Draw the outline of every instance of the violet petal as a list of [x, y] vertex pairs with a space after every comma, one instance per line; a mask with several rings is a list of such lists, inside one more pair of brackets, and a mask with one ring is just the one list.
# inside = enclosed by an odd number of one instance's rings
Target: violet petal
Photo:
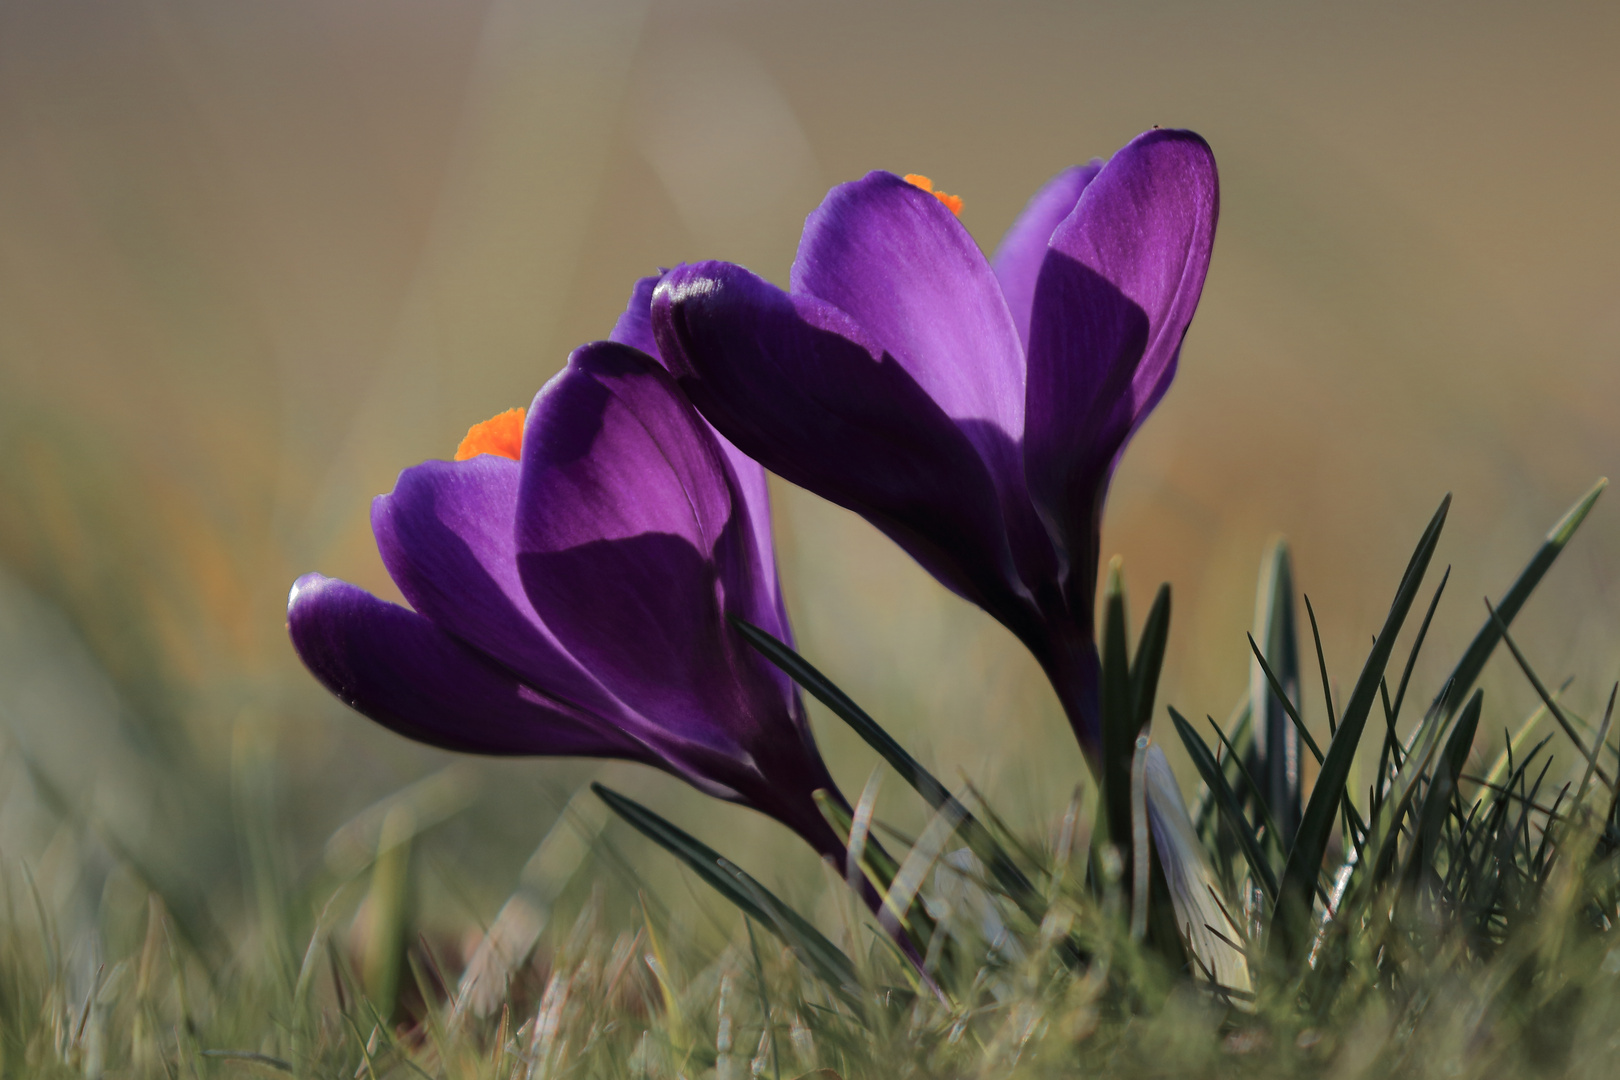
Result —
[[[743, 498], [748, 504], [755, 544], [761, 564], [773, 568], [763, 581], [772, 599], [759, 613], [761, 620], [754, 623], [791, 645], [792, 634], [774, 570], [775, 558], [765, 468], [739, 450], [711, 427], [712, 432], [728, 462]], [[638, 349], [663, 363], [653, 333], [650, 316], [651, 299], [661, 276], [641, 278], [636, 282], [625, 312], [618, 320], [609, 340]]]
[[1169, 386], [1181, 342], [1196, 307], [1208, 267], [1218, 209], [1218, 187], [1214, 159], [1205, 141], [1189, 131], [1155, 130], [1138, 137], [1115, 155], [1085, 190], [1071, 215], [1056, 229], [1038, 281], [1031, 325], [1025, 458], [1030, 493], [1039, 511], [1067, 550], [1070, 572], [1071, 604], [1090, 606], [1095, 585], [1097, 532], [1108, 476], [1124, 443]]
[[535, 609], [568, 649], [632, 708], [683, 741], [744, 762], [761, 740], [779, 736], [792, 690], [746, 647], [724, 620], [729, 612], [751, 620], [771, 618], [777, 607], [776, 594], [762, 585], [775, 566], [761, 566], [746, 502], [737, 494], [717, 444], [703, 422], [652, 357], [615, 343], [598, 343], [575, 351], [566, 370], [535, 399], [526, 433], [516, 532], [519, 573]]
[[462, 462], [430, 461], [402, 471], [393, 492], [373, 500], [372, 525], [385, 566], [411, 606], [442, 629], [489, 656], [534, 687], [600, 715], [618, 717], [625, 710], [564, 649], [534, 611], [518, 575], [514, 534], [520, 468], [518, 462], [493, 455], [480, 455]]
[[[993, 477], [973, 441], [902, 365], [845, 313], [814, 297], [790, 295], [737, 266], [712, 262], [679, 267], [666, 275], [655, 296], [652, 315], [662, 354], [688, 396], [710, 422], [743, 451], [785, 479], [868, 518], [953, 591], [1007, 618], [1024, 604]], [[1002, 452], [1016, 457], [1016, 447], [995, 425], [983, 424], [979, 433], [985, 440], [1002, 439]]]
[[658, 354], [653, 335], [650, 318], [651, 298], [661, 276], [649, 276], [638, 279], [634, 286], [625, 310], [617, 320], [608, 340], [629, 346], [657, 358]]
[[623, 732], [544, 696], [451, 637], [423, 616], [384, 601], [351, 584], [310, 573], [296, 581], [289, 598], [288, 627], [292, 643], [306, 666], [335, 696], [377, 722], [406, 737], [446, 749], [483, 754], [609, 757], [656, 763], [650, 750]]
[[1030, 200], [1004, 236], [991, 262], [1022, 343], [1027, 348], [1037, 280], [1053, 232], [1071, 213], [1085, 188], [1101, 169], [1103, 161], [1096, 160], [1086, 165], [1069, 167], [1052, 177]]
[[1017, 439], [1023, 428], [1024, 392], [1023, 350], [996, 277], [978, 246], [957, 219], [937, 198], [892, 174], [880, 171], [833, 189], [819, 207], [809, 215], [791, 273], [791, 292], [816, 298], [846, 313], [976, 442], [984, 438], [994, 468], [999, 443]]

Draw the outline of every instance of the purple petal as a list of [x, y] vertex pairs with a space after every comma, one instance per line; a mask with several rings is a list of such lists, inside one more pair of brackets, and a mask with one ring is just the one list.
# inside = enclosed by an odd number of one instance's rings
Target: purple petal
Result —
[[658, 354], [652, 331], [650, 316], [651, 299], [661, 276], [650, 276], [639, 279], [634, 286], [625, 311], [619, 318], [609, 336], [609, 340], [632, 347], [657, 358]]
[[567, 648], [626, 704], [681, 739], [743, 762], [763, 742], [795, 731], [807, 743], [808, 731], [789, 712], [792, 689], [751, 652], [724, 620], [729, 612], [753, 620], [775, 611], [774, 566], [761, 566], [748, 506], [738, 494], [711, 432], [652, 358], [615, 343], [598, 343], [575, 351], [566, 370], [535, 399], [526, 432], [516, 534], [520, 576], [535, 609]]
[[295, 649], [309, 670], [342, 701], [400, 735], [446, 749], [485, 754], [609, 757], [656, 763], [647, 748], [626, 734], [578, 710], [546, 698], [439, 629], [425, 617], [380, 599], [346, 582], [309, 573], [296, 582], [289, 597], [288, 628]]
[[1195, 310], [1209, 262], [1218, 208], [1218, 187], [1214, 159], [1205, 141], [1189, 131], [1155, 130], [1138, 137], [1107, 163], [1054, 234], [1038, 281], [1031, 326], [1025, 464], [1031, 498], [1067, 549], [1071, 586], [1083, 589], [1070, 600], [1089, 609], [1094, 588], [1101, 501], [1110, 471], [1124, 443], [1169, 386], [1181, 342]]
[[[1023, 428], [1024, 394], [1023, 350], [997, 281], [979, 248], [954, 215], [934, 196], [887, 172], [873, 172], [862, 180], [836, 187], [808, 218], [792, 271], [791, 292], [814, 297], [848, 314], [973, 440], [1017, 439]], [[994, 467], [996, 447], [985, 455]]]
[[372, 524], [384, 564], [412, 607], [436, 625], [507, 668], [535, 688], [598, 714], [631, 723], [622, 706], [570, 657], [535, 612], [519, 579], [514, 532], [520, 469], [516, 461], [492, 455], [481, 455], [462, 462], [430, 461], [403, 471], [393, 492], [373, 501]]
[[[712, 432], [729, 464], [741, 495], [747, 506], [759, 563], [770, 570], [762, 582], [768, 593], [763, 606], [750, 621], [791, 645], [792, 637], [777, 579], [766, 474], [764, 468], [739, 450], [711, 427]], [[650, 316], [651, 300], [661, 276], [638, 279], [625, 312], [618, 321], [609, 340], [638, 349], [663, 363], [653, 333]]]
[[[667, 273], [655, 296], [652, 315], [663, 355], [689, 397], [711, 423], [746, 453], [782, 477], [868, 518], [954, 591], [1009, 620], [1023, 606], [995, 482], [973, 442], [916, 380], [842, 311], [810, 296], [791, 296], [737, 266], [704, 262]], [[1016, 448], [998, 426], [983, 424], [983, 441], [1002, 440], [1001, 452], [1016, 460]]]
[[1059, 224], [1070, 215], [1085, 188], [1102, 168], [1102, 160], [1095, 160], [1087, 165], [1068, 168], [1054, 176], [1032, 198], [1006, 233], [992, 260], [993, 267], [1022, 343], [1028, 348], [1031, 316], [1039, 271], [1047, 253], [1049, 241]]
[[775, 552], [766, 468], [740, 450], [710, 425], [703, 421], [730, 468], [736, 494], [746, 510], [748, 532], [754, 548], [752, 559], [760, 569], [755, 589], [748, 592], [749, 610], [740, 614], [748, 621], [769, 632], [783, 642], [792, 645], [794, 640], [781, 591]]

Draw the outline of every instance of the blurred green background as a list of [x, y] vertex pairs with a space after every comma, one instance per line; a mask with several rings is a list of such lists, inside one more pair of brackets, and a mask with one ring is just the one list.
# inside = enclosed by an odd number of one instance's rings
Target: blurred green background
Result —
[[[418, 892], [424, 921], [452, 929], [490, 919], [570, 792], [596, 774], [656, 806], [795, 898], [818, 889], [813, 859], [758, 817], [703, 800], [647, 769], [562, 762], [464, 762], [404, 742], [345, 710], [302, 672], [284, 638], [284, 598], [295, 575], [317, 569], [395, 597], [368, 535], [368, 504], [409, 463], [450, 454], [467, 425], [529, 399], [575, 345], [606, 335], [636, 277], [684, 259], [727, 257], [784, 282], [803, 218], [829, 186], [876, 168], [925, 173], [967, 203], [961, 219], [987, 249], [1046, 177], [1157, 124], [1196, 128], [1216, 148], [1224, 191], [1215, 260], [1174, 388], [1127, 453], [1109, 504], [1103, 553], [1122, 553], [1139, 612], [1160, 580], [1176, 590], [1164, 697], [1191, 715], [1225, 715], [1246, 686], [1255, 571], [1269, 536], [1288, 535], [1338, 680], [1348, 688], [1422, 524], [1446, 490], [1457, 499], [1439, 558], [1456, 566], [1417, 685], [1426, 696], [1549, 525], [1620, 453], [1620, 198], [1620, 8], [1612, 4], [950, 3], [612, 2], [608, 0], [8, 0], [0, 5], [0, 848], [8, 880], [32, 879], [52, 911], [118, 939], [104, 914], [150, 885], [228, 932], [268, 886], [317, 906], [377, 840], [380, 801], [416, 779]], [[972, 777], [1015, 821], [1046, 823], [1085, 771], [1049, 688], [1008, 633], [937, 586], [866, 524], [812, 496], [776, 486], [780, 558], [802, 649], [945, 778]], [[1616, 674], [1619, 513], [1603, 504], [1520, 621], [1519, 637], [1548, 677], [1578, 676], [1568, 699], [1589, 710]], [[842, 786], [859, 791], [874, 757], [819, 712], [816, 728]], [[1486, 677], [1489, 732], [1525, 713], [1531, 694], [1499, 658]], [[676, 904], [687, 887], [665, 856], [613, 831], [628, 860]], [[917, 808], [890, 789], [882, 812], [914, 825]], [[1313, 678], [1305, 714], [1324, 727]]]

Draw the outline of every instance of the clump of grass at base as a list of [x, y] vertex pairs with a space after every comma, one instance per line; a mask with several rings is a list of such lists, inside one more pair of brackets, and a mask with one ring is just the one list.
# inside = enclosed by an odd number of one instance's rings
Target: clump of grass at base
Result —
[[[457, 1077], [794, 1077], [829, 1069], [842, 1077], [1147, 1075], [1608, 1075], [1620, 1026], [1620, 755], [1614, 748], [1613, 713], [1578, 716], [1532, 667], [1508, 624], [1596, 498], [1595, 490], [1556, 527], [1443, 684], [1421, 695], [1412, 675], [1440, 589], [1423, 585], [1445, 507], [1426, 530], [1370, 657], [1320, 743], [1299, 717], [1299, 686], [1315, 675], [1333, 701], [1313, 608], [1298, 622], [1286, 547], [1264, 560], [1249, 693], [1225, 726], [1164, 709], [1146, 735], [1184, 743], [1204, 781], [1190, 810], [1221, 923], [1177, 924], [1187, 907], [1166, 903], [1164, 875], [1133, 871], [1155, 857], [1142, 814], [1142, 717], [1149, 716], [1170, 606], [1163, 593], [1132, 656], [1115, 652], [1119, 770], [1083, 787], [1038, 836], [1012, 830], [994, 813], [994, 793], [948, 790], [823, 676], [784, 649], [775, 658], [870, 740], [886, 761], [850, 814], [830, 814], [853, 848], [852, 868], [891, 898], [896, 925], [881, 927], [829, 866], [821, 922], [814, 927], [742, 870], [629, 799], [613, 803], [741, 908], [726, 940], [696, 934], [645, 891], [629, 921], [594, 881], [629, 873], [590, 793], [576, 796], [476, 949], [413, 923], [407, 827], [379, 827], [374, 856], [351, 865], [348, 878], [293, 890], [272, 882], [223, 951], [187, 933], [160, 895], [119, 894], [128, 910], [102, 915], [145, 927], [121, 956], [96, 937], [64, 941], [53, 912], [24, 873], [10, 875], [0, 929], [0, 1066], [6, 1075]], [[1499, 643], [1543, 700], [1531, 720], [1503, 716], [1471, 685]], [[937, 815], [918, 837], [904, 835], [870, 816], [882, 777], [913, 785]], [[1349, 759], [1370, 730], [1379, 760], [1367, 792], [1351, 792]], [[1247, 988], [1216, 978], [1210, 941], [1243, 955]], [[1105, 604], [1113, 650], [1126, 639], [1124, 592], [1117, 576]], [[1427, 589], [1430, 598], [1408, 656], [1390, 646]], [[1321, 755], [1314, 783], [1300, 762]], [[1109, 792], [1111, 774], [1137, 787]], [[896, 942], [910, 941], [922, 973]], [[1532, 742], [1534, 722], [1555, 730]]]

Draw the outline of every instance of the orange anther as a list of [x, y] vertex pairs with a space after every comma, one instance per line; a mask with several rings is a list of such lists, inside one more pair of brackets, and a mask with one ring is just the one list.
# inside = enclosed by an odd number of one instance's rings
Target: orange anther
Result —
[[955, 215], [959, 216], [963, 207], [963, 201], [961, 197], [934, 190], [931, 178], [918, 174], [907, 174], [902, 178], [908, 183], [920, 189], [933, 195]]
[[516, 460], [520, 458], [526, 411], [520, 407], [507, 410], [487, 420], [471, 426], [458, 447], [455, 456], [455, 461], [463, 461], [480, 454], [491, 454]]

